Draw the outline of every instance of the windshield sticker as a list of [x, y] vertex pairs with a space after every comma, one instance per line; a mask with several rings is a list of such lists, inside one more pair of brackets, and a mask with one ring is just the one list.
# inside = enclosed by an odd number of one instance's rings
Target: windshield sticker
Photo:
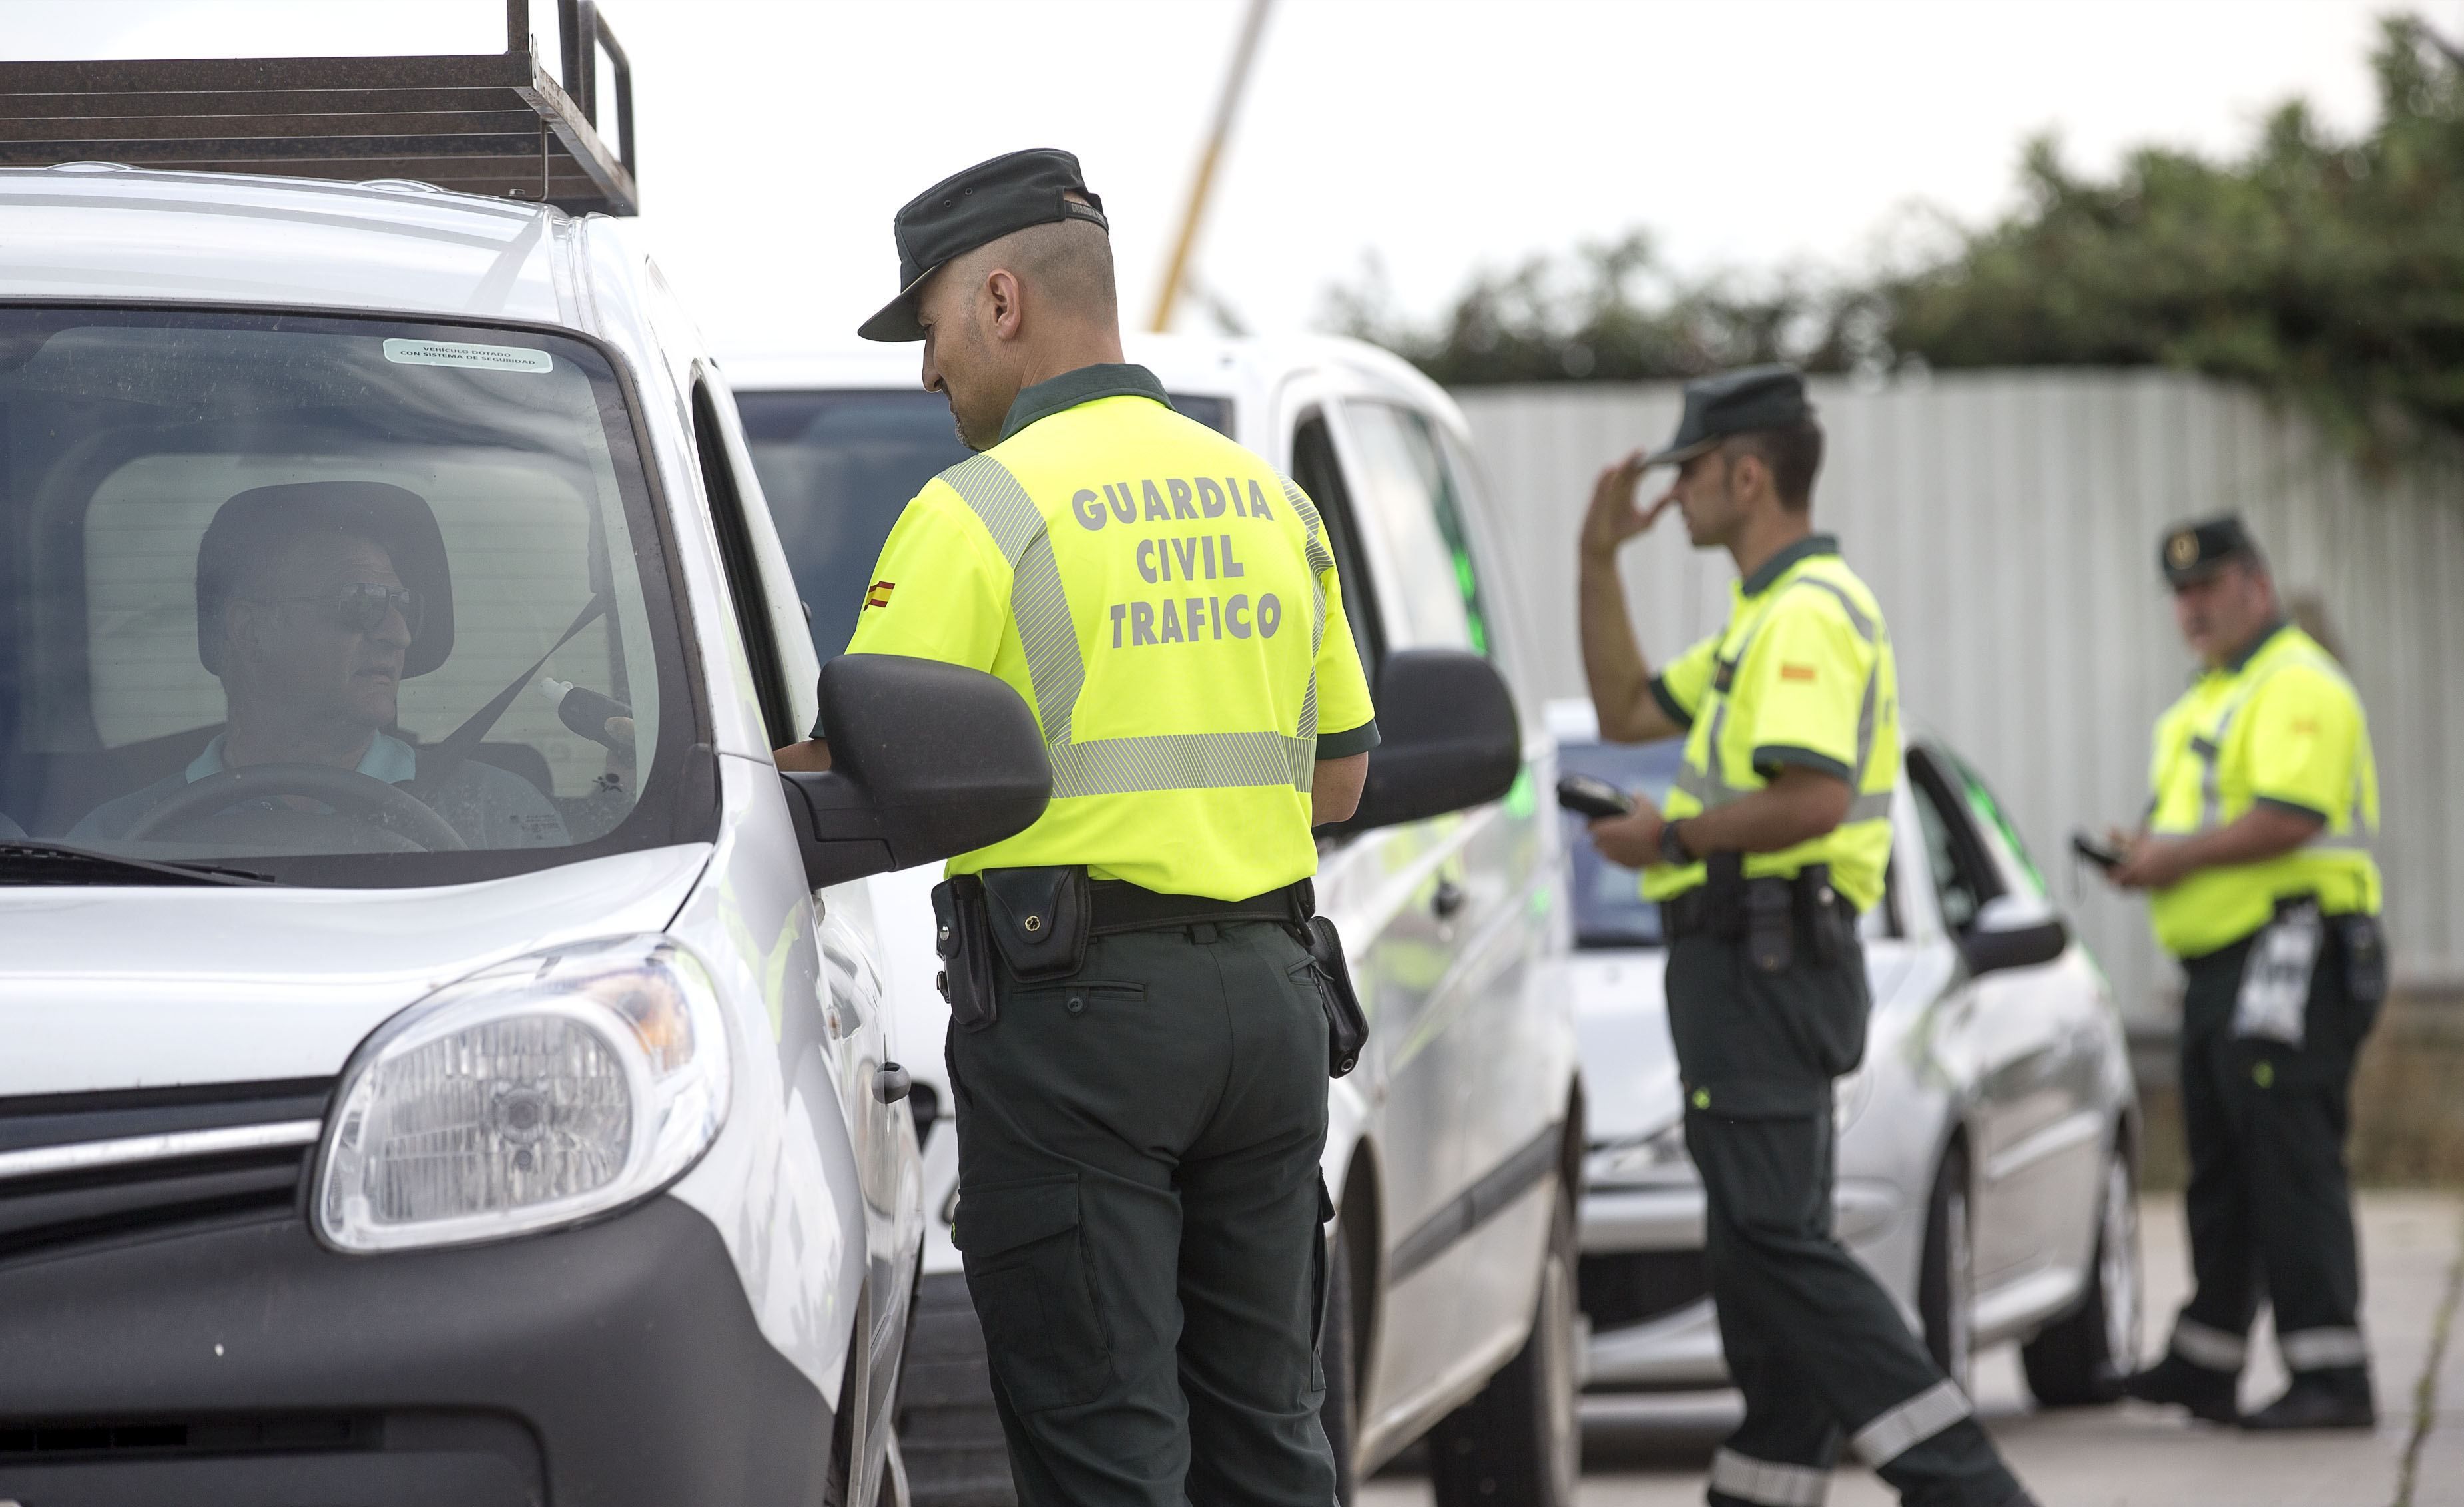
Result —
[[386, 338], [383, 342], [384, 355], [390, 361], [407, 364], [474, 368], [511, 372], [546, 373], [553, 369], [552, 356], [543, 350], [487, 344]]

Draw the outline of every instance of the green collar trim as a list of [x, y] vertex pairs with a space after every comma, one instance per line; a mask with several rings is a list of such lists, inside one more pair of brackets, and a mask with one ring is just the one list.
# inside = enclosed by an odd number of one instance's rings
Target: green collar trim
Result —
[[1815, 532], [1794, 541], [1777, 552], [1742, 581], [1741, 590], [1749, 598], [1759, 596], [1771, 587], [1788, 569], [1807, 558], [1840, 554], [1836, 535]]
[[2289, 620], [2279, 617], [2265, 626], [2235, 655], [2219, 667], [2220, 672], [2228, 676], [2240, 674], [2254, 658], [2290, 625]]
[[1078, 368], [1022, 389], [1007, 413], [999, 439], [1005, 441], [1035, 422], [1100, 398], [1118, 396], [1142, 396], [1170, 406], [1170, 400], [1160, 381], [1145, 366], [1128, 363], [1099, 363]]

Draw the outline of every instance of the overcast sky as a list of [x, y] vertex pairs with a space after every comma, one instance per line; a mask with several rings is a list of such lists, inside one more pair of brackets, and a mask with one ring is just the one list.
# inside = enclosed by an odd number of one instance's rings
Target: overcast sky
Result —
[[[2298, 93], [2340, 130], [2365, 126], [2374, 110], [2367, 58], [2381, 0], [1278, 0], [1197, 255], [1197, 277], [1259, 330], [1308, 328], [1328, 286], [1380, 257], [1406, 309], [1432, 312], [1476, 270], [1648, 226], [1681, 269], [1861, 266], [1916, 202], [1973, 222], [2008, 205], [2023, 139], [2051, 128], [2079, 165], [2102, 169], [2142, 141], [2234, 152], [2269, 106]], [[721, 349], [746, 353], [840, 342], [895, 287], [890, 214], [931, 182], [985, 156], [1026, 144], [1077, 151], [1112, 219], [1129, 317], [1146, 319], [1246, 0], [605, 0], [605, 12], [635, 61], [644, 215], [636, 228]], [[494, 52], [503, 47], [502, 0], [0, 0], [0, 58]], [[2427, 0], [2432, 21], [2464, 35], [2464, 0]], [[533, 27], [552, 57], [555, 0], [532, 0]], [[1184, 304], [1181, 328], [1206, 328], [1205, 313]]]

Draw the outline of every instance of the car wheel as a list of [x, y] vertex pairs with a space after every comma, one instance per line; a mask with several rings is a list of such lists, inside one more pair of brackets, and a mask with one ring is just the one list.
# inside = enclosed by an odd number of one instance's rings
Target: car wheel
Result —
[[1578, 1403], [1581, 1337], [1575, 1298], [1576, 1246], [1573, 1196], [1561, 1182], [1556, 1195], [1531, 1333], [1525, 1345], [1476, 1397], [1441, 1422], [1429, 1436], [1431, 1481], [1436, 1507], [1471, 1507], [1475, 1504], [1515, 1503], [1520, 1507], [1573, 1507], [1580, 1463]]
[[2135, 1177], [2127, 1148], [2119, 1145], [2107, 1165], [2100, 1204], [2100, 1224], [2085, 1294], [2076, 1311], [2043, 1330], [2021, 1349], [2029, 1387], [2038, 1402], [2049, 1407], [2089, 1406], [2112, 1402], [2120, 1395], [2121, 1380], [2137, 1365], [2142, 1292]]
[[1929, 1198], [1926, 1233], [1920, 1274], [1918, 1302], [1926, 1346], [1937, 1366], [1966, 1392], [1972, 1392], [1974, 1277], [1968, 1160], [1964, 1147], [1954, 1145], [1942, 1160]]
[[1357, 1383], [1355, 1377], [1353, 1284], [1348, 1234], [1339, 1220], [1328, 1255], [1328, 1290], [1318, 1343], [1319, 1363], [1325, 1385], [1320, 1420], [1334, 1460], [1337, 1500], [1341, 1507], [1351, 1507], [1355, 1494]]

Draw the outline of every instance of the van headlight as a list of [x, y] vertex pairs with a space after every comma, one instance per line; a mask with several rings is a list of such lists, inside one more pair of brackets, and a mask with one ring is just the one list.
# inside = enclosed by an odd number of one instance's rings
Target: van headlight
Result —
[[320, 1152], [314, 1220], [324, 1241], [344, 1252], [375, 1252], [503, 1238], [601, 1214], [654, 1193], [689, 1168], [712, 1143], [727, 1112], [730, 1072], [723, 1015], [707, 971], [692, 953], [666, 937], [641, 936], [583, 943], [497, 964], [447, 987], [391, 1019], [362, 1046], [346, 1072]]

